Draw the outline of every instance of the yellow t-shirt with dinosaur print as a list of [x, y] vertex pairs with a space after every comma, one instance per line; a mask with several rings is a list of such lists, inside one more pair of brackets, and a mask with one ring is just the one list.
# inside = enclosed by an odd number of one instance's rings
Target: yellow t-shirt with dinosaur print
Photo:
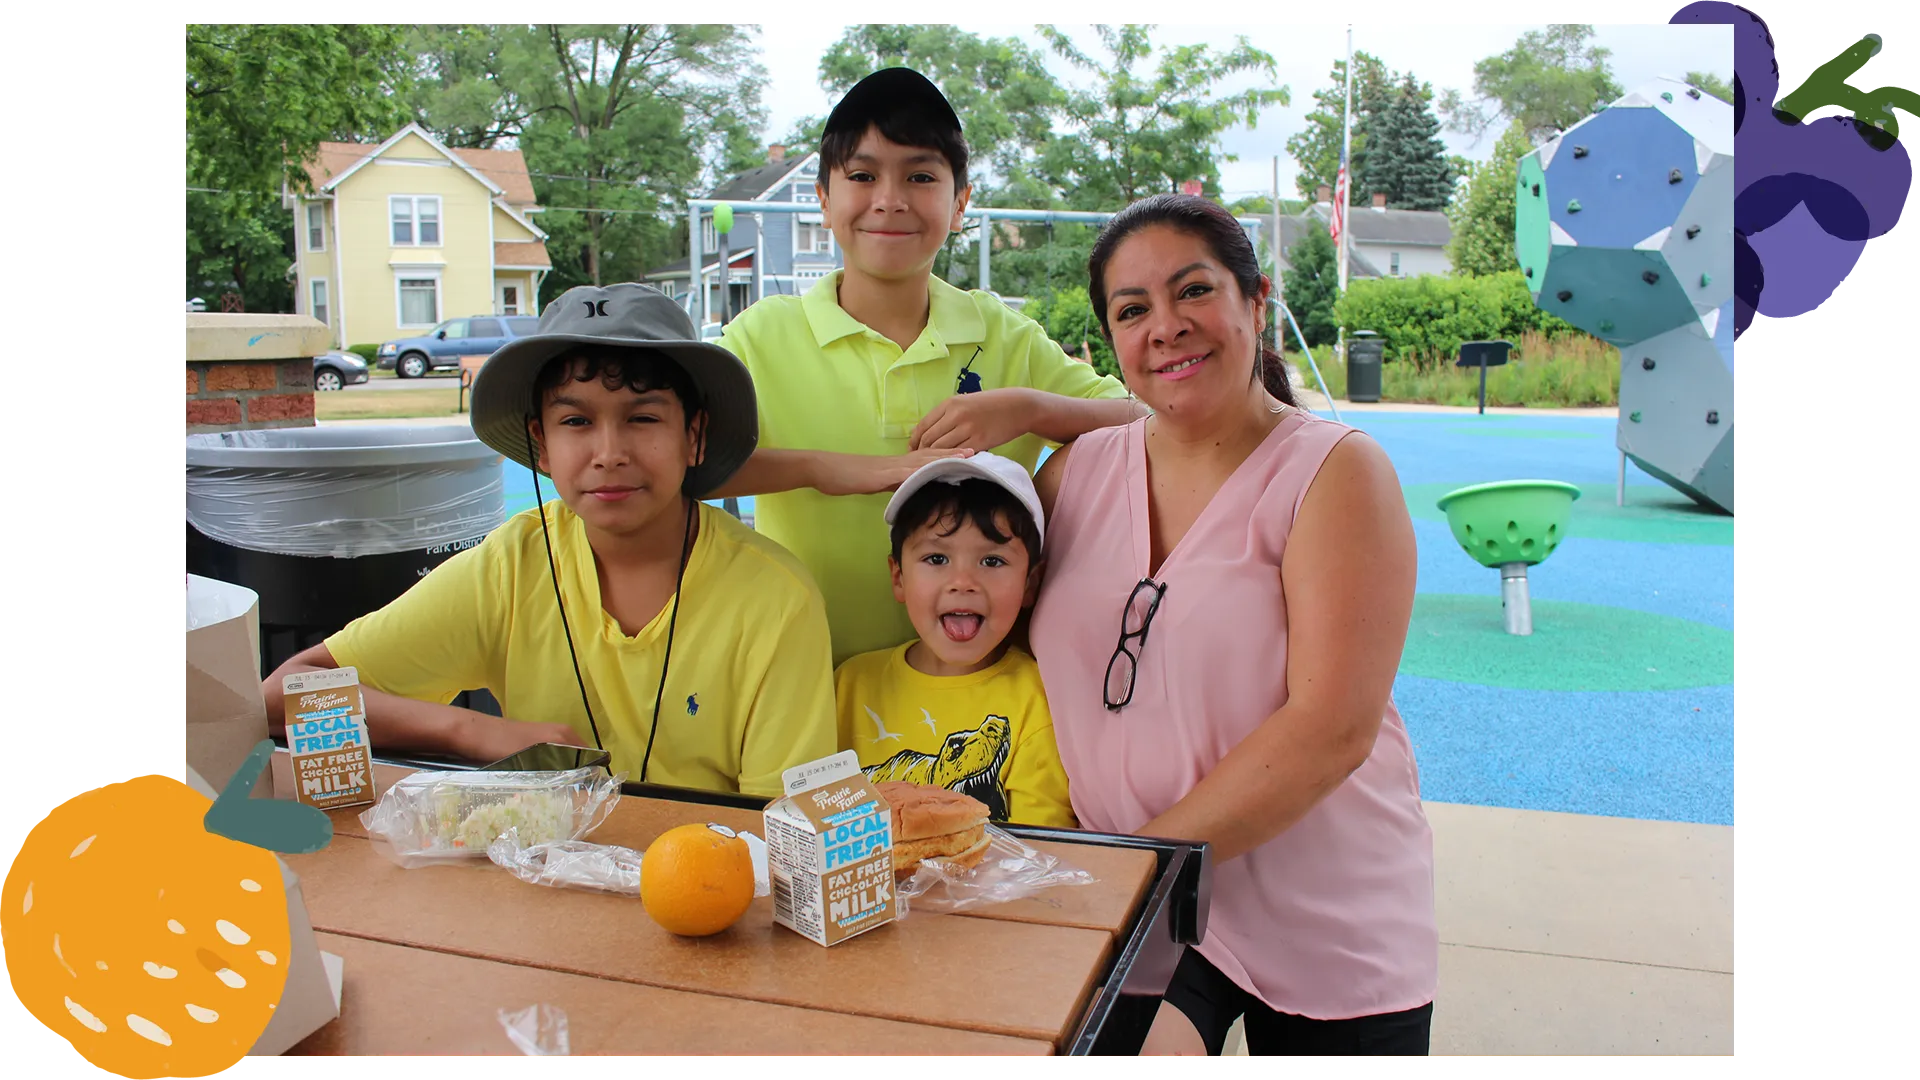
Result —
[[910, 643], [848, 658], [835, 672], [835, 692], [841, 747], [854, 750], [862, 767], [875, 782], [897, 780], [942, 786], [985, 802], [993, 821], [1076, 828], [1039, 668], [1031, 656], [1013, 647], [994, 665], [967, 676], [940, 677], [917, 672], [905, 660]]

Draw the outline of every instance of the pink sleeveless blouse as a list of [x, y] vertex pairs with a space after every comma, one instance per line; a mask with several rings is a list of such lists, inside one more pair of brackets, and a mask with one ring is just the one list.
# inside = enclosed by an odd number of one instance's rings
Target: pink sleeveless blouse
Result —
[[[1287, 701], [1287, 608], [1279, 569], [1292, 523], [1315, 475], [1348, 426], [1295, 410], [1241, 463], [1152, 577], [1167, 586], [1143, 650], [1130, 704], [1116, 713], [1103, 708], [1104, 675], [1120, 634], [1123, 606], [1151, 565], [1143, 421], [1086, 434], [1073, 444], [1047, 531], [1048, 567], [1031, 628], [1075, 813], [1084, 828], [1131, 834], [1176, 803], [1228, 752]], [[1434, 999], [1438, 962], [1431, 833], [1421, 807], [1416, 766], [1403, 722], [1390, 700], [1369, 759], [1300, 821], [1260, 847], [1214, 868], [1211, 909], [1200, 953], [1229, 978], [1276, 1010], [1316, 1019], [1343, 1019], [1416, 1008]]]

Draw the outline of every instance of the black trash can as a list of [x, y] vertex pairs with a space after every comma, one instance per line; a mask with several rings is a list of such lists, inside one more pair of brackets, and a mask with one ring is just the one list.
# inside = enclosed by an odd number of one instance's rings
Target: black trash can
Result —
[[[187, 569], [194, 574], [242, 585], [259, 595], [260, 662], [263, 675], [358, 617], [385, 605], [446, 559], [477, 544], [504, 521], [502, 458], [462, 426], [382, 426], [305, 427], [187, 436]], [[465, 705], [497, 713], [497, 705], [482, 691]]]
[[1347, 373], [1346, 398], [1351, 402], [1379, 402], [1381, 393], [1384, 342], [1375, 332], [1362, 330], [1356, 332], [1347, 346]]

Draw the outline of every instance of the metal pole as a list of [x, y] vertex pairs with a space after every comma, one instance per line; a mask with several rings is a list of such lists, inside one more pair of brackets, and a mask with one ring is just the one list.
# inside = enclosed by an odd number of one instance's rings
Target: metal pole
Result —
[[730, 321], [731, 313], [730, 294], [729, 233], [716, 232], [718, 249], [720, 301], [720, 315], [719, 320], [723, 325]]
[[746, 215], [753, 224], [753, 260], [750, 290], [752, 298], [751, 303], [764, 298], [764, 267], [766, 260], [766, 254], [764, 248], [764, 231], [759, 215]]
[[1479, 415], [1484, 416], [1486, 404], [1487, 365], [1483, 362], [1479, 365], [1480, 373], [1479, 404]]
[[1351, 155], [1353, 63], [1352, 56], [1352, 28], [1350, 23], [1347, 33], [1347, 54], [1345, 74], [1345, 106], [1343, 116], [1343, 159], [1347, 167], [1347, 180], [1340, 193], [1342, 226], [1338, 256], [1338, 274], [1339, 292], [1343, 295], [1347, 288], [1353, 223], [1351, 212], [1351, 192], [1355, 179]]
[[979, 219], [979, 258], [978, 289], [986, 292], [990, 287], [990, 270], [989, 261], [991, 241], [991, 222], [990, 215], [982, 213]]
[[1272, 227], [1270, 246], [1273, 259], [1273, 284], [1274, 294], [1284, 299], [1282, 267], [1282, 233], [1279, 191], [1279, 159], [1276, 154], [1273, 159], [1272, 205], [1271, 209]]
[[1503, 611], [1506, 631], [1517, 636], [1531, 636], [1530, 602], [1526, 562], [1515, 562], [1501, 565]]
[[1335, 420], [1339, 421], [1340, 417], [1330, 391], [1315, 362], [1312, 352], [1291, 313], [1284, 303], [1279, 303], [1278, 307], [1284, 316], [1287, 324], [1293, 328], [1297, 340], [1305, 355], [1323, 394], [1326, 398]]
[[1616, 492], [1616, 507], [1624, 507], [1624, 488], [1626, 473], [1627, 455], [1623, 449], [1619, 457], [1619, 467]]
[[690, 269], [689, 286], [692, 302], [689, 309], [695, 323], [696, 338], [706, 323], [707, 308], [705, 290], [701, 272], [702, 252], [701, 211], [699, 201], [689, 201], [689, 257]]

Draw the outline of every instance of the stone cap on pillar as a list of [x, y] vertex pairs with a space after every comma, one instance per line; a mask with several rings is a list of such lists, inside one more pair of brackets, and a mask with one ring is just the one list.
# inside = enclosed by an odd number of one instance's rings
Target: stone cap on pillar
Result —
[[306, 359], [325, 352], [331, 347], [331, 335], [328, 327], [310, 316], [296, 314], [210, 313], [186, 313], [186, 361], [191, 362]]

